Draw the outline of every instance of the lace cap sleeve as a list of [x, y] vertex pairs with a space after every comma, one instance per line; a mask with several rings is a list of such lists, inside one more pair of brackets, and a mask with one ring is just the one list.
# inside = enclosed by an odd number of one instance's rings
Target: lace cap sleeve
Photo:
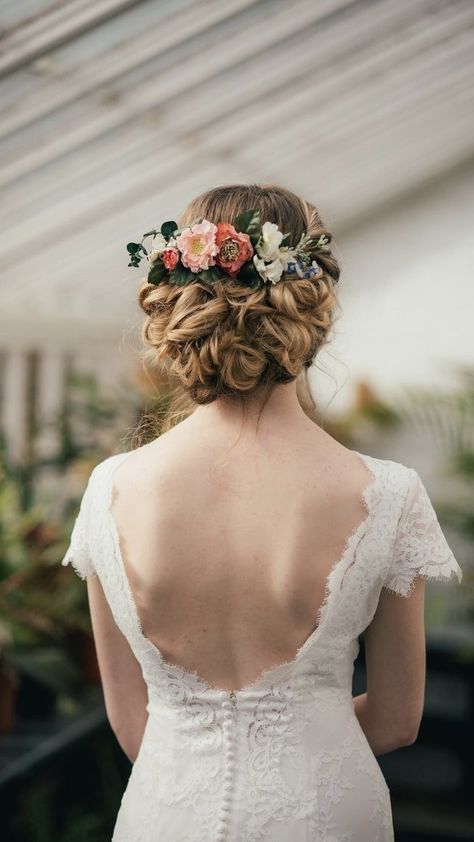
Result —
[[422, 576], [428, 579], [438, 579], [447, 580], [454, 574], [460, 583], [462, 579], [462, 571], [442, 531], [435, 511], [421, 478], [415, 470], [410, 468], [410, 484], [403, 511], [398, 525], [393, 558], [387, 574], [383, 583], [384, 587], [401, 595], [408, 596], [412, 589], [417, 576]]
[[89, 545], [89, 522], [91, 505], [92, 485], [92, 474], [91, 474], [82, 497], [78, 514], [77, 514], [70, 537], [70, 542], [67, 550], [61, 561], [61, 565], [65, 566], [69, 563], [81, 579], [85, 579], [96, 572], [92, 558]]

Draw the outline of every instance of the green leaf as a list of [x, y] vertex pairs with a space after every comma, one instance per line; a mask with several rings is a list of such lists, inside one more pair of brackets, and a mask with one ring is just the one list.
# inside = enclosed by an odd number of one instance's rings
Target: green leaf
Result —
[[179, 264], [175, 269], [170, 272], [170, 282], [178, 286], [183, 286], [188, 284], [192, 280], [195, 275], [190, 269]]
[[166, 276], [168, 271], [164, 265], [161, 259], [158, 258], [156, 261], [154, 261], [148, 274], [147, 281], [152, 284], [158, 285], [162, 279]]
[[291, 233], [286, 233], [283, 237], [282, 242], [281, 240], [280, 247], [282, 247], [289, 246], [291, 237]]
[[127, 265], [136, 268], [138, 268], [143, 255], [139, 253], [144, 251], [144, 250], [141, 244], [132, 242], [127, 244], [127, 250], [130, 257], [130, 261]]
[[227, 272], [221, 267], [217, 265], [213, 266], [210, 270], [211, 272], [214, 280], [221, 280], [227, 277]]
[[239, 214], [234, 220], [234, 227], [238, 233], [247, 233], [251, 238], [253, 243], [253, 236], [260, 234], [260, 213], [258, 209], [252, 209]]
[[253, 263], [248, 262], [242, 266], [237, 277], [237, 281], [239, 281], [246, 285], [250, 286], [252, 288], [259, 288], [261, 284], [262, 280]]
[[208, 284], [211, 285], [217, 281], [223, 279], [226, 273], [218, 266], [211, 266], [208, 270], [204, 270], [198, 274], [199, 279]]
[[174, 221], [165, 221], [161, 226], [160, 232], [165, 239], [169, 239], [173, 234], [178, 227], [177, 223]]
[[210, 269], [208, 270], [203, 270], [197, 274], [197, 278], [204, 283], [207, 283], [208, 285], [212, 285], [214, 281], [214, 279], [211, 271]]

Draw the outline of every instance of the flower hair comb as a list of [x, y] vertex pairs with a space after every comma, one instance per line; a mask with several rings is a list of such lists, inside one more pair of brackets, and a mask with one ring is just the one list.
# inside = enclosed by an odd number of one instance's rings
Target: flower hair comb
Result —
[[[202, 218], [179, 230], [175, 221], [165, 221], [160, 229], [147, 232], [139, 243], [127, 243], [127, 250], [130, 260], [127, 266], [138, 267], [142, 258], [146, 257], [150, 265], [147, 282], [157, 285], [166, 278], [172, 284], [183, 286], [197, 279], [210, 285], [229, 276], [250, 287], [256, 289], [269, 282], [274, 284], [280, 281], [284, 273], [302, 278], [316, 278], [321, 276], [323, 271], [315, 259], [311, 258], [310, 251], [317, 247], [323, 251], [329, 251], [328, 238], [322, 234], [316, 243], [307, 233], [303, 233], [296, 247], [288, 247], [290, 234], [283, 234], [276, 224], [268, 221], [261, 225], [259, 209], [252, 209], [238, 215], [232, 222], [213, 223]], [[144, 247], [143, 242], [148, 237], [153, 237], [149, 251]]]

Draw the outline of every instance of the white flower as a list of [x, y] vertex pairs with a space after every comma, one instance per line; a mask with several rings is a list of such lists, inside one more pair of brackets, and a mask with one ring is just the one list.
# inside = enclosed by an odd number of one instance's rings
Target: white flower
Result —
[[152, 254], [155, 250], [158, 254], [162, 254], [167, 247], [167, 241], [160, 232], [154, 238], [151, 244]]
[[262, 227], [260, 238], [256, 246], [257, 253], [263, 260], [272, 261], [279, 257], [279, 247], [283, 237], [283, 233], [279, 230], [277, 225], [268, 221], [267, 220]]
[[254, 255], [253, 260], [255, 266], [259, 274], [265, 281], [269, 280], [274, 284], [278, 282], [281, 278], [282, 274], [285, 270], [287, 265], [285, 258], [283, 261], [278, 257], [270, 263], [266, 263], [263, 259], [259, 258], [258, 255]]
[[148, 255], [148, 261], [152, 263], [158, 258], [162, 255], [165, 249], [176, 248], [177, 250], [177, 242], [175, 237], [170, 237], [168, 241], [159, 232], [154, 238], [151, 245], [152, 249]]

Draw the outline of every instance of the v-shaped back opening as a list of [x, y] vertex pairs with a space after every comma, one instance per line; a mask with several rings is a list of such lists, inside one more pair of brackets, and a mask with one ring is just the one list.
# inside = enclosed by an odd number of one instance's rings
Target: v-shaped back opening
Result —
[[373, 515], [372, 499], [377, 483], [378, 473], [374, 458], [355, 450], [350, 450], [362, 461], [368, 472], [370, 478], [359, 495], [366, 514], [346, 537], [342, 551], [332, 565], [326, 578], [323, 600], [315, 612], [316, 626], [305, 640], [297, 649], [295, 654], [290, 660], [275, 664], [263, 670], [251, 683], [237, 689], [231, 690], [213, 685], [195, 671], [167, 660], [154, 642], [145, 635], [121, 547], [120, 535], [117, 523], [112, 509], [115, 495], [114, 478], [117, 467], [136, 451], [132, 450], [109, 457], [118, 460], [107, 474], [106, 503], [106, 511], [113, 541], [114, 555], [126, 594], [132, 622], [138, 639], [150, 649], [169, 671], [178, 671], [179, 675], [197, 682], [201, 689], [235, 695], [239, 695], [258, 688], [260, 683], [278, 675], [278, 672], [297, 663], [302, 655], [314, 642], [321, 633], [334, 596], [337, 592], [337, 585], [341, 586], [346, 573], [354, 562], [356, 548], [365, 533]]

